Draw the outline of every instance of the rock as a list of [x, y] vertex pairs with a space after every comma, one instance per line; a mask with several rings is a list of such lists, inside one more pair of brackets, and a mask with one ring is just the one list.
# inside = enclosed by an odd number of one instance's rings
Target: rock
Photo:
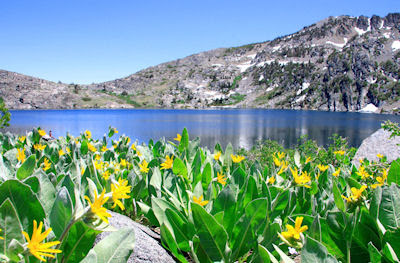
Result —
[[[140, 224], [135, 222], [126, 216], [116, 213], [108, 211], [112, 216], [109, 220], [110, 225], [118, 229], [125, 228], [132, 228], [135, 232], [135, 246], [134, 251], [131, 255], [127, 262], [130, 263], [167, 263], [169, 262], [174, 263], [175, 261], [169, 253], [161, 246], [160, 241], [160, 236], [148, 228]], [[95, 245], [96, 244], [105, 237], [111, 233], [109, 232], [103, 232], [96, 237]]]
[[374, 133], [370, 136], [364, 139], [354, 157], [353, 162], [358, 168], [359, 164], [360, 166], [359, 159], [365, 158], [371, 161], [378, 161], [377, 154], [381, 154], [387, 157], [388, 162], [391, 162], [399, 158], [400, 158], [400, 146], [396, 145], [400, 143], [400, 137], [396, 137], [389, 139], [391, 132], [386, 131], [381, 128]]

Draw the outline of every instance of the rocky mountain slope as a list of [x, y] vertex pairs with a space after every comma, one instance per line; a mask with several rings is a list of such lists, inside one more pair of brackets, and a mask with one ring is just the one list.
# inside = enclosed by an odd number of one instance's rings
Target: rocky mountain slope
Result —
[[0, 91], [8, 106], [12, 108], [75, 108], [101, 107], [186, 108], [229, 107], [307, 109], [338, 111], [358, 111], [364, 109], [379, 112], [399, 112], [400, 106], [400, 13], [395, 13], [382, 17], [351, 17], [347, 16], [331, 17], [304, 28], [296, 33], [265, 42], [230, 48], [222, 48], [201, 53], [145, 69], [127, 77], [107, 82], [87, 86], [59, 84], [2, 71], [0, 75]]

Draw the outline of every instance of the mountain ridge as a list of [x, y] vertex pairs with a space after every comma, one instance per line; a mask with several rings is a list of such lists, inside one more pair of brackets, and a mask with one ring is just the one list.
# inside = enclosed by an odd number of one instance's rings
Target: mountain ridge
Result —
[[[147, 68], [122, 78], [101, 83], [86, 85], [56, 83], [29, 77], [25, 78], [0, 72], [0, 91], [8, 107], [15, 109], [44, 108], [201, 108], [219, 107], [307, 109], [339, 111], [358, 111], [367, 109], [377, 112], [398, 113], [400, 106], [400, 20], [400, 13], [391, 13], [384, 17], [354, 17], [346, 16], [330, 17], [303, 28], [295, 33], [280, 37], [273, 40], [229, 48], [219, 48], [202, 52]], [[36, 100], [29, 95], [37, 93], [43, 101]]]

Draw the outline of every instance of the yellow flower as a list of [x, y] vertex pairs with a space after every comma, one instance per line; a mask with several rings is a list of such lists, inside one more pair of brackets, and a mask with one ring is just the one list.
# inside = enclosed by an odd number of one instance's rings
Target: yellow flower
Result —
[[136, 146], [137, 145], [133, 144], [132, 143], [131, 148], [136, 151]]
[[138, 164], [140, 168], [141, 173], [142, 172], [147, 173], [149, 172], [148, 164], [146, 160], [143, 160], [142, 163], [140, 163]]
[[163, 163], [161, 165], [162, 168], [159, 170], [168, 169], [172, 168], [173, 164], [173, 156], [170, 158], [167, 154], [166, 159], [167, 160]]
[[58, 153], [60, 157], [64, 155], [65, 155], [65, 153], [61, 148], [58, 152]]
[[136, 152], [136, 153], [139, 157], [142, 156], [142, 153], [139, 151]]
[[82, 167], [81, 170], [81, 175], [83, 175], [85, 171], [84, 167]]
[[119, 132], [116, 128], [112, 128], [114, 129], [114, 133], [118, 133]]
[[181, 135], [179, 134], [178, 133], [176, 138], [173, 139], [179, 142], [181, 141]]
[[274, 184], [276, 180], [274, 176], [270, 177], [267, 181], [267, 183], [272, 184]]
[[276, 154], [276, 155], [279, 159], [283, 159], [285, 157], [285, 153], [283, 152], [274, 153]]
[[126, 143], [129, 144], [131, 140], [129, 136], [128, 138], [127, 136]]
[[56, 249], [51, 249], [52, 246], [57, 245], [61, 242], [59, 241], [54, 241], [46, 243], [43, 242], [44, 240], [49, 234], [52, 230], [52, 228], [48, 228], [45, 232], [41, 233], [43, 225], [43, 222], [40, 222], [39, 227], [37, 227], [37, 222], [35, 219], [33, 222], [34, 226], [32, 235], [31, 239], [27, 233], [23, 231], [22, 232], [28, 243], [27, 246], [29, 248], [29, 252], [34, 256], [40, 260], [42, 261], [46, 261], [44, 257], [42, 256], [48, 257], [55, 258], [55, 256], [49, 253], [60, 253], [63, 251]]
[[198, 198], [195, 196], [193, 196], [193, 201], [201, 206], [205, 206], [209, 201], [206, 200], [202, 201], [203, 199], [203, 195], [202, 195]]
[[287, 160], [285, 163], [285, 161], [281, 161], [281, 164], [280, 169], [277, 174], [279, 175], [286, 171], [287, 167], [288, 169], [288, 164]]
[[25, 141], [26, 137], [27, 136], [21, 136], [17, 139], [22, 143]]
[[278, 167], [282, 166], [281, 165], [281, 163], [280, 159], [279, 159], [275, 156], [273, 156], [273, 158], [274, 164]]
[[25, 149], [26, 148], [20, 149], [18, 147], [17, 151], [18, 149], [18, 153], [16, 155], [18, 161], [22, 163], [26, 160]]
[[[0, 236], [0, 239], [4, 239], [4, 238]], [[0, 227], [0, 232], [2, 230]]]
[[124, 210], [125, 208], [123, 204], [119, 199], [129, 198], [131, 197], [127, 194], [131, 192], [131, 186], [128, 186], [128, 181], [125, 179], [119, 178], [118, 183], [114, 184], [111, 185], [112, 197], [114, 204], [112, 207], [113, 208], [117, 205], [122, 209], [120, 210]]
[[101, 149], [102, 153], [103, 152], [107, 151], [107, 146], [105, 145], [103, 145]]
[[42, 137], [47, 134], [46, 133], [44, 130], [38, 129], [38, 132], [41, 137]]
[[235, 163], [239, 163], [245, 159], [245, 157], [243, 156], [237, 155], [233, 155], [231, 154], [232, 161]]
[[359, 161], [361, 164], [365, 161], [364, 160], [363, 158], [360, 158]]
[[221, 173], [223, 172], [217, 172], [217, 181], [224, 186], [225, 186], [227, 178], [225, 177], [226, 176]]
[[92, 136], [91, 131], [87, 130], [84, 132], [85, 137], [88, 139], [90, 139]]
[[328, 165], [324, 165], [320, 164], [317, 166], [320, 171], [322, 172], [326, 171], [329, 167]]
[[300, 239], [300, 234], [308, 229], [308, 226], [301, 226], [303, 219], [303, 217], [296, 217], [295, 224], [294, 228], [292, 225], [287, 224], [286, 227], [288, 231], [286, 231], [281, 233], [284, 238], [289, 241], [289, 240], [293, 239], [298, 240]]
[[337, 150], [339, 151], [335, 151], [334, 154], [343, 155], [345, 154], [345, 151], [341, 150]]
[[97, 151], [96, 147], [95, 147], [90, 143], [86, 144], [88, 145], [88, 149], [92, 152], [96, 152]]
[[118, 145], [117, 144], [113, 144], [113, 148], [116, 149]]
[[125, 167], [126, 167], [128, 163], [127, 163], [125, 159], [121, 159], [120, 164], [120, 166]]
[[106, 180], [108, 180], [111, 174], [109, 170], [106, 170], [102, 175], [102, 177]]
[[367, 187], [368, 186], [364, 185], [359, 189], [358, 189], [354, 187], [351, 188], [352, 195], [350, 195], [349, 197], [341, 196], [348, 202], [352, 202], [354, 203], [360, 200], [361, 197], [363, 192]]
[[336, 177], [338, 177], [340, 173], [341, 169], [342, 168], [338, 168], [332, 175]]
[[100, 160], [101, 158], [99, 154], [97, 154], [93, 157], [95, 157], [95, 160]]
[[381, 159], [384, 157], [382, 154], [377, 154], [377, 156], [380, 160]]
[[311, 161], [311, 157], [307, 157], [305, 162], [306, 164], [310, 162]]
[[44, 158], [43, 164], [43, 168], [41, 168], [45, 171], [49, 170], [51, 168], [51, 164], [47, 158]]
[[355, 173], [361, 176], [363, 178], [361, 179], [365, 179], [372, 176], [366, 171], [364, 166], [360, 166], [359, 171]]
[[213, 156], [215, 161], [218, 161], [219, 160], [221, 155], [221, 151], [218, 151], [218, 152], [213, 155], [215, 156]]
[[374, 189], [379, 186], [383, 186], [385, 182], [386, 178], [387, 180], [387, 175], [388, 171], [386, 169], [382, 171], [382, 176], [380, 176], [376, 177], [376, 181], [379, 183], [371, 185], [372, 188]]
[[66, 147], [66, 150], [69, 155], [70, 153], [71, 152], [69, 147]]
[[92, 204], [88, 196], [83, 197], [88, 201], [91, 208], [90, 212], [96, 215], [103, 221], [107, 223], [108, 223], [108, 217], [112, 217], [111, 216], [107, 211], [106, 208], [102, 207], [107, 201], [109, 199], [108, 197], [104, 197], [105, 191], [105, 189], [104, 188], [100, 196], [97, 195], [97, 191], [95, 189], [94, 195], [95, 193], [95, 199], [93, 203]]
[[309, 188], [311, 188], [312, 187], [306, 184], [311, 181], [311, 178], [306, 171], [302, 172], [301, 175], [298, 175], [298, 171], [296, 167], [294, 170], [291, 167], [290, 169], [292, 174], [294, 178], [296, 184], [300, 185], [298, 186], [303, 186]]
[[43, 151], [46, 147], [46, 145], [36, 144], [34, 146], [35, 151], [36, 150], [38, 150]]

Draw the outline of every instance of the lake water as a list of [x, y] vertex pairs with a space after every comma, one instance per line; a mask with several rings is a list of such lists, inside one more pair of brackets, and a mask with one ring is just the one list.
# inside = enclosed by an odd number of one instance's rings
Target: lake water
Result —
[[185, 126], [189, 132], [190, 138], [201, 137], [201, 145], [211, 148], [218, 142], [225, 147], [229, 141], [236, 147], [250, 148], [256, 141], [268, 139], [277, 140], [286, 147], [294, 146], [300, 136], [305, 135], [317, 141], [321, 145], [326, 145], [331, 142], [327, 139], [335, 133], [347, 138], [351, 146], [358, 147], [362, 140], [378, 129], [383, 121], [390, 120], [400, 123], [400, 116], [358, 113], [280, 110], [242, 109], [216, 110], [169, 110], [147, 109], [111, 110], [99, 110], [52, 110], [10, 111], [12, 115], [9, 130], [18, 133], [25, 133], [25, 131], [39, 126], [47, 131], [51, 129], [54, 137], [65, 136], [68, 132], [75, 136], [87, 130], [91, 131], [94, 138], [101, 138], [107, 132], [110, 125], [117, 128], [120, 135], [124, 134], [130, 136], [133, 141], [146, 142], [150, 139], [158, 140], [163, 137], [171, 141]]

